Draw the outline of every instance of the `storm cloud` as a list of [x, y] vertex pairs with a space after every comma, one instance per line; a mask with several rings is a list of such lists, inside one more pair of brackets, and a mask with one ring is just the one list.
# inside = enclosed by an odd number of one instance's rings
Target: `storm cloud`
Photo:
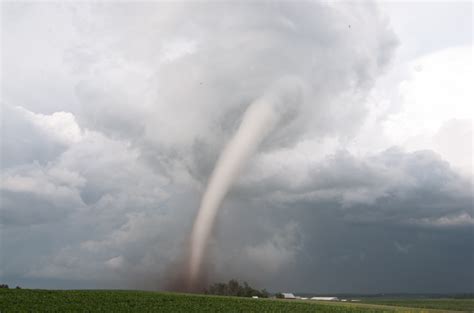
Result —
[[10, 284], [38, 287], [164, 288], [170, 266], [182, 257], [202, 194], [220, 152], [236, 130], [247, 107], [279, 79], [290, 76], [303, 81], [302, 105], [266, 138], [242, 170], [218, 216], [207, 261], [211, 281], [237, 278], [274, 291], [359, 292], [452, 292], [473, 291], [474, 274], [472, 270], [474, 235], [472, 177], [455, 169], [441, 154], [428, 149], [416, 151], [390, 146], [361, 154], [349, 148], [374, 111], [368, 100], [378, 80], [388, 70], [399, 42], [386, 15], [374, 2], [361, 5], [312, 2], [284, 3], [198, 3], [112, 3], [92, 4], [2, 3], [2, 77], [2, 123], [0, 279]]

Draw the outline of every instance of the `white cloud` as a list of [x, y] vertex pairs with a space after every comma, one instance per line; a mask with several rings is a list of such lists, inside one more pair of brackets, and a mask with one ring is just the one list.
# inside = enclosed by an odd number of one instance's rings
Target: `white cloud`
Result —
[[424, 133], [433, 134], [442, 126], [445, 121], [470, 117], [474, 115], [472, 104], [474, 97], [470, 83], [474, 78], [472, 59], [472, 46], [451, 48], [422, 57], [410, 62], [409, 66], [412, 70], [410, 78], [400, 84], [400, 90], [403, 100], [403, 107], [400, 113], [391, 116], [386, 125], [387, 133], [399, 142], [403, 143], [408, 138]]
[[474, 226], [474, 219], [471, 213], [464, 212], [457, 215], [452, 215], [444, 216], [436, 218], [429, 218], [413, 219], [408, 222], [418, 225], [436, 227], [445, 227]]
[[124, 258], [121, 256], [116, 256], [106, 261], [105, 264], [106, 266], [111, 268], [114, 269], [118, 269], [122, 268], [124, 262]]
[[190, 39], [186, 40], [187, 39], [176, 39], [165, 46], [163, 50], [163, 57], [162, 57], [164, 62], [171, 62], [188, 54], [193, 54], [196, 50], [196, 42]]
[[448, 48], [409, 60], [402, 60], [398, 59], [391, 69], [377, 84], [369, 96], [368, 103], [370, 111], [359, 133], [355, 135], [353, 140], [341, 141], [341, 145], [353, 153], [363, 156], [382, 151], [393, 146], [400, 146], [408, 151], [425, 150], [432, 150], [438, 153], [457, 170], [464, 175], [472, 175], [472, 163], [473, 159], [472, 148], [473, 143], [472, 126], [474, 115], [473, 107], [474, 97], [470, 83], [474, 77], [472, 61], [472, 46], [461, 46]]
[[45, 132], [48, 137], [56, 138], [61, 143], [69, 145], [74, 144], [78, 142], [82, 139], [82, 135], [80, 129], [75, 120], [74, 115], [68, 112], [55, 112], [51, 115], [35, 114], [31, 112], [27, 111], [25, 113], [32, 122], [44, 132]]
[[[392, 143], [401, 145], [411, 150], [426, 149], [434, 149], [455, 166], [460, 167], [463, 171], [472, 175], [472, 125], [474, 114], [474, 95], [470, 84], [474, 79], [472, 59], [472, 46], [446, 49], [420, 58], [410, 63], [413, 69], [411, 78], [401, 83], [400, 88], [402, 95], [403, 107], [399, 113], [391, 115], [384, 124], [385, 133]], [[462, 134], [453, 129], [459, 127], [463, 128]], [[464, 125], [454, 126], [457, 120]], [[416, 70], [417, 66], [423, 69]]]

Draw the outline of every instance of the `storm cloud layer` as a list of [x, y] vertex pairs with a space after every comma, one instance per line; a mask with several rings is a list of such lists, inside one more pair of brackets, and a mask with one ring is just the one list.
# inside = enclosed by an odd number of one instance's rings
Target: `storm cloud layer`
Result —
[[[274, 291], [292, 290], [326, 292], [472, 292], [474, 278], [472, 188], [472, 175], [460, 171], [442, 155], [429, 149], [415, 151], [390, 146], [360, 154], [353, 143], [376, 113], [376, 121], [388, 119], [394, 112], [372, 107], [370, 100], [379, 78], [388, 70], [399, 43], [386, 14], [374, 3], [359, 5], [312, 2], [284, 3], [150, 3], [53, 4], [2, 3], [1, 217], [0, 279], [8, 283], [36, 287], [164, 288], [170, 266], [182, 256], [201, 197], [220, 152], [237, 129], [248, 106], [283, 77], [295, 77], [303, 83], [300, 106], [281, 115], [282, 125], [271, 132], [246, 164], [218, 214], [208, 258], [211, 280], [237, 278]], [[473, 135], [469, 125], [461, 130]]]

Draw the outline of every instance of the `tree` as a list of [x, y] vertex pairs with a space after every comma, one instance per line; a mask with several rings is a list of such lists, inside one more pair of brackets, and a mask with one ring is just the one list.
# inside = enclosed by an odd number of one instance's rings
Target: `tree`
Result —
[[260, 291], [253, 288], [245, 281], [242, 286], [237, 280], [233, 279], [226, 283], [216, 283], [210, 286], [205, 292], [206, 294], [219, 295], [229, 296], [248, 297], [257, 296], [263, 298], [267, 298], [269, 294], [265, 289]]

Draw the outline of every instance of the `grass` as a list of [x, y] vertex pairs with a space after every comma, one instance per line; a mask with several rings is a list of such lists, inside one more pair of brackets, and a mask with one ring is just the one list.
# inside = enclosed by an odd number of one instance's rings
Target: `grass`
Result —
[[[429, 310], [413, 309], [394, 306], [388, 306], [383, 303], [372, 304], [358, 303], [325, 303], [310, 301], [297, 301], [227, 297], [139, 291], [95, 290], [69, 290], [65, 291], [16, 289], [0, 289], [0, 312], [4, 313], [9, 312], [205, 312], [348, 312], [436, 312]], [[411, 300], [404, 304], [410, 305]], [[452, 307], [457, 307], [455, 302]]]
[[421, 308], [433, 309], [450, 310], [465, 311], [474, 312], [474, 299], [366, 299], [361, 302], [366, 303], [385, 305], [396, 306], [408, 307]]

